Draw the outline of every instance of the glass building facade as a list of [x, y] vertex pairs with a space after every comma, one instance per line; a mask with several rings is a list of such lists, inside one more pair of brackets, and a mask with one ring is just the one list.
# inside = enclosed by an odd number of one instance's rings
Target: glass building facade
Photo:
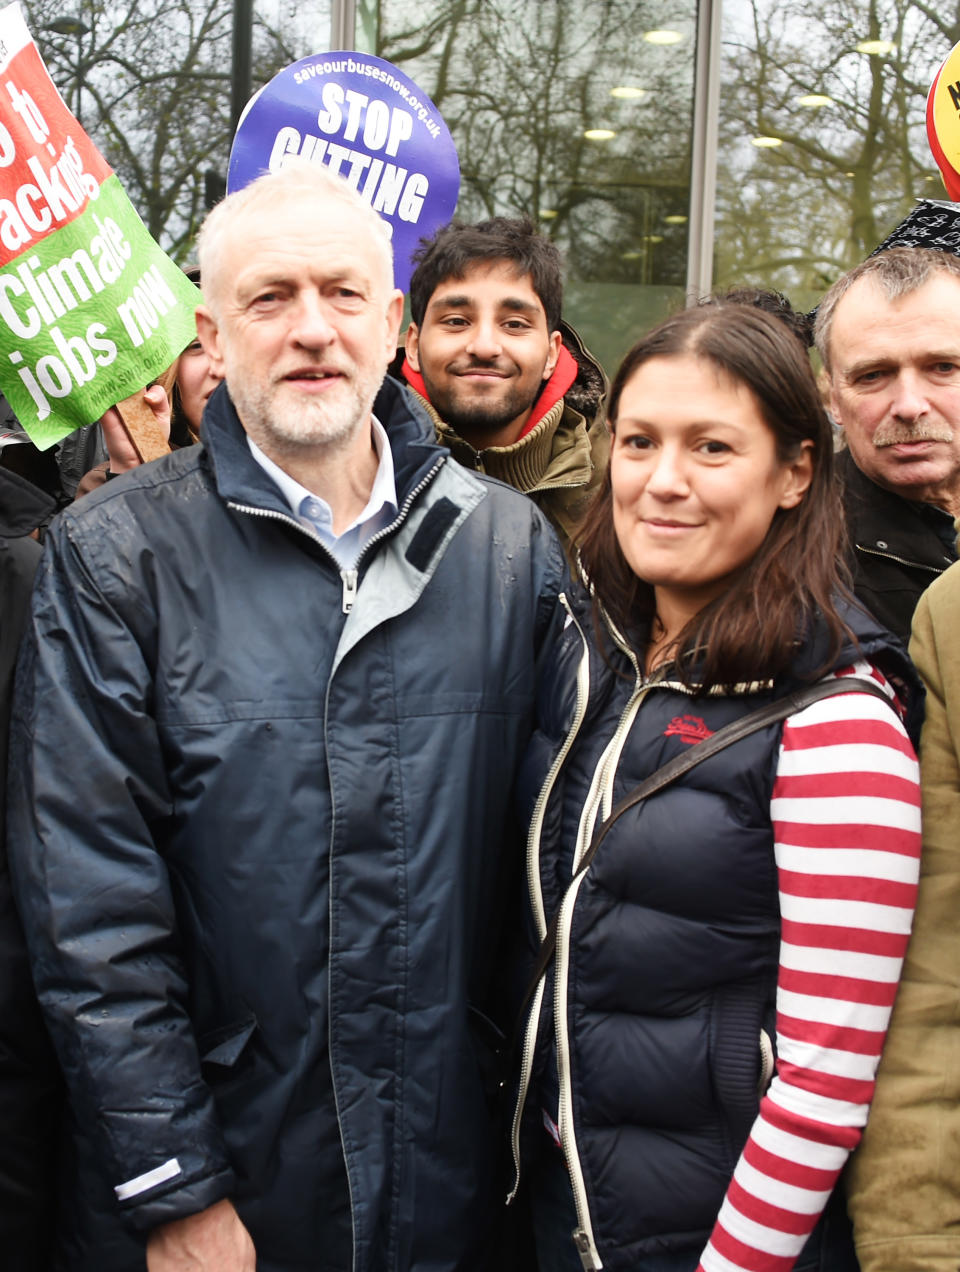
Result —
[[920, 0], [724, 0], [467, 0], [332, 0], [331, 47], [355, 47], [397, 63], [431, 96], [451, 130], [460, 155], [462, 182], [458, 216], [471, 220], [497, 214], [532, 216], [563, 250], [567, 268], [566, 315], [609, 369], [639, 332], [690, 297], [740, 284], [778, 288], [798, 307], [811, 307], [834, 278], [868, 253], [921, 197], [945, 197], [924, 132], [925, 96], [936, 70], [960, 35], [960, 0], [933, 8]]

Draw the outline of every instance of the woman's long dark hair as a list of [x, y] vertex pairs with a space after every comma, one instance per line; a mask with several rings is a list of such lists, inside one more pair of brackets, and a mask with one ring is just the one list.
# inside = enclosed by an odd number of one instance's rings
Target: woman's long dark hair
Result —
[[[847, 585], [840, 559], [843, 531], [840, 497], [834, 477], [832, 429], [821, 402], [805, 349], [780, 320], [747, 305], [721, 302], [686, 310], [666, 320], [632, 347], [624, 359], [613, 382], [607, 411], [614, 442], [619, 404], [625, 386], [642, 365], [653, 358], [688, 355], [710, 361], [721, 374], [750, 389], [776, 442], [776, 454], [784, 464], [798, 458], [803, 440], [813, 441], [811, 484], [797, 507], [777, 510], [763, 544], [723, 594], [704, 607], [682, 630], [672, 650], [676, 671], [691, 687], [700, 690], [777, 677], [795, 658], [797, 640], [820, 615], [827, 635], [821, 660], [809, 673], [813, 679], [829, 669], [850, 633], [836, 610], [837, 593]], [[593, 589], [595, 603], [638, 650], [648, 643], [655, 614], [654, 587], [635, 576], [622, 553], [614, 528], [610, 466], [576, 540], [582, 567]]]

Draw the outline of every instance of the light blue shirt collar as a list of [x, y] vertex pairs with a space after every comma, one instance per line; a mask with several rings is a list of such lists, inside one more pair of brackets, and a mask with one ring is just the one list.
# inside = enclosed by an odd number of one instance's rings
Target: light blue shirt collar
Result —
[[318, 536], [344, 570], [353, 568], [365, 544], [394, 518], [398, 507], [393, 459], [388, 437], [381, 423], [372, 415], [372, 438], [379, 462], [369, 499], [357, 518], [338, 536], [332, 531], [332, 512], [327, 502], [300, 484], [266, 455], [247, 434], [247, 442], [253, 457], [279, 489], [297, 521]]

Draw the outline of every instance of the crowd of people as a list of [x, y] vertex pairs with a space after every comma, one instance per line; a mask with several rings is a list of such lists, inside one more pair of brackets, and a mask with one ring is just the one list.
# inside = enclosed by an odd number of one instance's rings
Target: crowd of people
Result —
[[145, 398], [172, 441], [168, 457], [142, 465], [112, 411], [92, 434], [107, 456], [56, 497], [0, 466], [0, 627], [8, 869], [0, 870], [0, 1261], [11, 1272], [568, 1272], [882, 1272], [956, 1268], [960, 1256], [955, 832], [960, 818], [960, 663], [950, 656], [960, 591], [954, 518], [960, 507], [960, 258], [900, 247], [875, 255], [828, 290], [811, 325], [778, 296], [740, 291], [692, 305], [640, 336], [610, 382], [562, 315], [561, 257], [526, 218], [444, 226], [417, 253], [406, 336], [386, 226], [354, 190], [320, 166], [299, 163], [259, 179], [213, 208], [199, 233], [197, 339]]

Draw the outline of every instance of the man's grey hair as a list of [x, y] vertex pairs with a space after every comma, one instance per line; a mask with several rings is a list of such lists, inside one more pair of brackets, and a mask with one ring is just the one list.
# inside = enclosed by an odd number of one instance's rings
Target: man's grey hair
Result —
[[357, 236], [368, 233], [382, 264], [384, 288], [387, 293], [393, 288], [393, 253], [389, 226], [345, 179], [333, 173], [326, 167], [301, 158], [289, 159], [279, 170], [262, 175], [241, 189], [227, 196], [208, 213], [198, 233], [197, 251], [205, 301], [214, 314], [218, 312], [223, 283], [223, 245], [228, 229], [236, 219], [251, 210], [264, 210], [281, 203], [298, 202], [305, 217], [323, 217], [325, 205], [334, 200], [344, 205], [354, 216]]
[[907, 247], [896, 247], [872, 256], [851, 270], [832, 285], [819, 305], [814, 327], [814, 341], [826, 371], [830, 372], [830, 336], [837, 306], [843, 297], [855, 283], [864, 278], [872, 278], [888, 300], [893, 301], [918, 289], [934, 277], [941, 274], [955, 277], [960, 281], [960, 259], [949, 251]]

